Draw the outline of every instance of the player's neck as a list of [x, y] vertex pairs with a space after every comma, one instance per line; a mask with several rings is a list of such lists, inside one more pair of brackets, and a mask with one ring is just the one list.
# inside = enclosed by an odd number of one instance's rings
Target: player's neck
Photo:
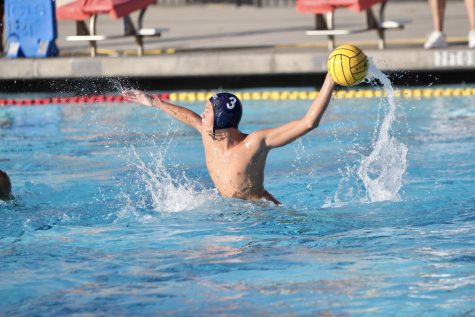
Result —
[[214, 139], [215, 141], [218, 145], [228, 149], [232, 147], [241, 141], [241, 137], [242, 133], [238, 130], [234, 128], [227, 128], [229, 129], [224, 129], [216, 130]]

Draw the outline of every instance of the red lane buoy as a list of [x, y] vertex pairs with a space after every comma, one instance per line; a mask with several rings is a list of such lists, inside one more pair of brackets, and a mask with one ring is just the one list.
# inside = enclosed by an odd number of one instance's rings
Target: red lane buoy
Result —
[[69, 100], [69, 103], [78, 103], [80, 99], [78, 96], [73, 96], [75, 97], [71, 97]]
[[87, 96], [82, 96], [78, 98], [78, 103], [83, 104], [88, 102], [89, 101], [89, 97]]
[[[0, 99], [0, 106], [34, 106], [56, 104], [54, 105], [67, 104], [82, 104], [89, 103], [87, 104], [98, 103], [117, 103], [130, 102], [122, 95], [92, 95], [88, 96], [65, 96], [43, 97], [27, 99], [3, 98]], [[153, 98], [158, 98], [162, 100], [169, 100], [171, 94], [167, 93], [160, 93], [156, 94], [152, 94]]]
[[62, 103], [61, 98], [59, 97], [52, 97], [51, 99], [51, 103], [55, 104], [59, 104]]

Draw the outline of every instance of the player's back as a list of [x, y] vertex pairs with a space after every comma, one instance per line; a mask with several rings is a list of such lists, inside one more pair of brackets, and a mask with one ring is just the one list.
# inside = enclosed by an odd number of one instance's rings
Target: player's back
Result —
[[268, 151], [263, 150], [259, 143], [250, 136], [237, 131], [238, 134], [231, 136], [232, 140], [220, 140], [219, 136], [214, 139], [209, 136], [203, 136], [203, 142], [205, 150], [207, 168], [212, 179], [215, 185], [221, 194], [226, 197], [233, 197], [252, 200], [260, 199], [264, 197], [266, 192], [263, 186], [264, 178], [264, 171], [265, 163]]

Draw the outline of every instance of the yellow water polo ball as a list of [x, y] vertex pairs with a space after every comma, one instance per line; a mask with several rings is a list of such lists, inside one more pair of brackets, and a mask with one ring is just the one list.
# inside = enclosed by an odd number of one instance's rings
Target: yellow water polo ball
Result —
[[360, 83], [366, 76], [368, 69], [368, 60], [363, 51], [354, 45], [345, 44], [339, 46], [330, 53], [327, 63], [328, 71], [335, 82], [342, 86], [352, 86]]

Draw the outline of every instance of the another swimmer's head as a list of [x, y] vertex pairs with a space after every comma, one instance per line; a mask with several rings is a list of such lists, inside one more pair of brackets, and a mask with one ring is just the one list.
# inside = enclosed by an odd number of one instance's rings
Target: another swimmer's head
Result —
[[5, 172], [0, 170], [0, 200], [9, 200], [13, 198], [12, 194], [11, 193], [12, 188], [11, 183], [9, 176]]
[[237, 96], [226, 92], [222, 92], [224, 93], [219, 93], [213, 96], [209, 99], [213, 107], [214, 113], [214, 117], [213, 134], [216, 130], [230, 128], [235, 128], [237, 129], [242, 116], [242, 106], [240, 101]]

